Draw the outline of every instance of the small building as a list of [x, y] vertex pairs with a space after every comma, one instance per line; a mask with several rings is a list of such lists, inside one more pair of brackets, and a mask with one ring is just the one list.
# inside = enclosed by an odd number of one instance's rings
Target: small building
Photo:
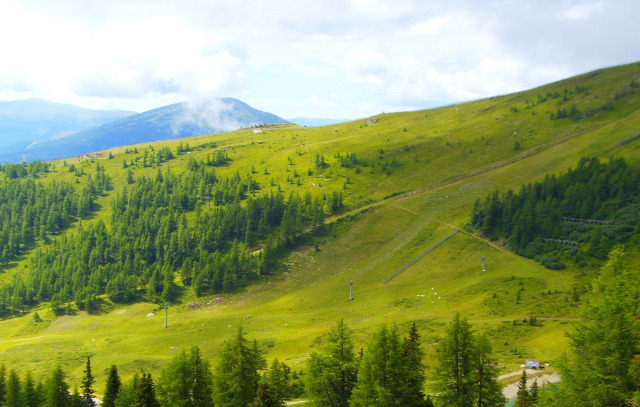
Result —
[[369, 119], [368, 121], [367, 119], [367, 124], [369, 125], [373, 124], [378, 123], [378, 119]]
[[525, 363], [525, 367], [531, 369], [540, 369], [540, 362], [536, 360], [526, 360]]

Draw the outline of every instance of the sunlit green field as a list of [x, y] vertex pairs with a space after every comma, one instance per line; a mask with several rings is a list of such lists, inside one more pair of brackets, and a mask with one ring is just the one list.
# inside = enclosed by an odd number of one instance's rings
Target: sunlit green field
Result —
[[[583, 120], [550, 120], [549, 115], [557, 110], [562, 96], [526, 109], [528, 99], [584, 84], [590, 90], [572, 94], [566, 106], [577, 104], [581, 110], [595, 109], [622, 89], [640, 72], [638, 63], [553, 84], [527, 92], [425, 111], [379, 115], [377, 123], [369, 124], [364, 120], [313, 129], [294, 126], [269, 127], [256, 134], [252, 129], [154, 144], [154, 148], [188, 142], [192, 148], [214, 140], [218, 145], [191, 151], [155, 168], [136, 168], [134, 177], [153, 176], [159, 171], [185, 171], [187, 161], [226, 148], [232, 164], [215, 170], [221, 176], [252, 173], [262, 188], [257, 194], [279, 190], [321, 195], [341, 191], [346, 207], [344, 213], [329, 218], [329, 229], [325, 236], [309, 236], [282, 260], [279, 273], [233, 295], [212, 293], [198, 299], [188, 290], [181, 303], [169, 305], [169, 326], [165, 329], [165, 311], [158, 304], [140, 303], [121, 307], [104, 301], [102, 314], [55, 317], [46, 304], [36, 309], [43, 321], [33, 322], [33, 312], [0, 322], [0, 360], [8, 366], [42, 377], [59, 362], [75, 383], [80, 381], [86, 357], [91, 355], [98, 389], [102, 390], [108, 367], [115, 363], [125, 378], [142, 369], [157, 374], [176, 352], [197, 345], [213, 360], [221, 345], [240, 325], [263, 346], [268, 360], [277, 357], [296, 369], [304, 369], [306, 358], [320, 338], [341, 316], [354, 330], [357, 347], [365, 347], [370, 332], [382, 323], [397, 324], [403, 331], [415, 320], [421, 332], [429, 366], [435, 361], [435, 348], [446, 324], [457, 311], [469, 318], [475, 330], [489, 333], [499, 362], [514, 370], [528, 357], [553, 364], [567, 345], [565, 334], [579, 313], [580, 303], [571, 297], [574, 286], [584, 287], [596, 270], [570, 268], [556, 272], [506, 250], [497, 242], [488, 242], [464, 229], [385, 285], [383, 280], [468, 221], [473, 201], [497, 189], [504, 191], [571, 168], [583, 156], [622, 156], [637, 161], [640, 140], [624, 142], [640, 132], [640, 97], [633, 93], [616, 100], [616, 107]], [[73, 164], [95, 172], [96, 161], [105, 166], [113, 180], [114, 190], [100, 199], [101, 210], [91, 219], [109, 221], [112, 194], [126, 187], [126, 171], [121, 162], [135, 158], [123, 148], [113, 148], [111, 160], [104, 151], [98, 159], [69, 158], [55, 162], [52, 173], [42, 178], [42, 182], [58, 179], [86, 182], [67, 170]], [[338, 156], [353, 153], [369, 164], [357, 168], [341, 168]], [[26, 270], [28, 256], [0, 275], [0, 282]], [[319, 172], [315, 165], [316, 154], [323, 155], [330, 166]], [[521, 320], [533, 316], [542, 321], [542, 326], [530, 326]], [[349, 300], [349, 281], [353, 281], [354, 300]], [[197, 300], [202, 305], [195, 310], [186, 307]], [[486, 257], [486, 271], [482, 271], [481, 257]], [[138, 156], [149, 145], [140, 145]]]

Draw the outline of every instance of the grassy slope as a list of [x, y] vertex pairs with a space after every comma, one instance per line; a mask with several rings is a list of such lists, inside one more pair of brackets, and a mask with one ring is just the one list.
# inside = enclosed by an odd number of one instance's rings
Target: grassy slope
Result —
[[[179, 350], [198, 345], [213, 358], [223, 341], [241, 324], [269, 350], [268, 358], [279, 357], [299, 369], [319, 337], [341, 316], [355, 329], [357, 346], [364, 346], [370, 331], [381, 323], [419, 323], [430, 365], [434, 361], [436, 341], [446, 323], [457, 310], [468, 316], [476, 329], [489, 332], [500, 361], [513, 369], [527, 357], [551, 361], [560, 355], [566, 343], [564, 333], [580, 305], [566, 300], [574, 285], [587, 282], [591, 271], [577, 270], [551, 271], [471, 235], [461, 232], [386, 285], [381, 282], [391, 273], [466, 222], [473, 200], [495, 189], [506, 190], [573, 166], [582, 155], [596, 155], [606, 158], [614, 154], [637, 159], [640, 142], [619, 143], [637, 134], [640, 127], [640, 97], [634, 93], [616, 101], [616, 109], [582, 121], [548, 119], [562, 97], [525, 110], [525, 99], [586, 83], [590, 92], [574, 94], [564, 107], [576, 104], [583, 110], [596, 108], [626, 88], [633, 77], [637, 82], [640, 66], [633, 64], [562, 81], [536, 90], [427, 111], [381, 115], [373, 126], [360, 121], [319, 128], [286, 127], [266, 129], [260, 134], [242, 131], [190, 140], [192, 146], [214, 139], [220, 148], [227, 148], [234, 163], [217, 171], [221, 174], [248, 173], [253, 166], [264, 193], [269, 191], [271, 180], [283, 189], [318, 194], [341, 190], [351, 210], [370, 203], [367, 210], [332, 225], [330, 236], [317, 239], [288, 255], [281, 274], [198, 310], [186, 310], [186, 302], [170, 308], [170, 327], [165, 330], [162, 311], [155, 305], [143, 303], [117, 308], [103, 315], [79, 315], [54, 318], [45, 306], [38, 310], [46, 322], [33, 324], [29, 315], [0, 322], [0, 359], [9, 365], [33, 369], [36, 376], [47, 374], [52, 363], [60, 361], [76, 383], [82, 377], [83, 359], [90, 354], [101, 390], [109, 364], [116, 363], [125, 376], [141, 369], [157, 371]], [[356, 152], [359, 157], [375, 161], [383, 149], [383, 161], [395, 157], [402, 164], [389, 175], [382, 175], [379, 167], [364, 167], [358, 175], [354, 169], [341, 169], [332, 155]], [[125, 186], [121, 160], [133, 158], [114, 148], [115, 159], [101, 161], [114, 179], [115, 191]], [[308, 175], [316, 153], [324, 154], [331, 166], [321, 174]], [[516, 326], [511, 322], [529, 316], [549, 318], [542, 327]], [[55, 174], [44, 179], [74, 179], [58, 161]], [[189, 154], [164, 164], [174, 171], [182, 171]], [[0, 275], [1, 279], [23, 271], [26, 261]], [[286, 180], [295, 171], [300, 174], [301, 186], [291, 185]], [[157, 169], [136, 169], [136, 176], [156, 174]], [[354, 281], [354, 301], [347, 300], [350, 280]], [[487, 257], [487, 272], [482, 272], [479, 257]], [[100, 203], [106, 210], [111, 196], [105, 196]], [[516, 304], [516, 292], [523, 287], [520, 304]], [[108, 210], [95, 215], [108, 221]], [[153, 318], [144, 318], [153, 309], [159, 314]], [[352, 182], [343, 190], [347, 174]], [[174, 148], [178, 141], [162, 143]], [[213, 295], [198, 300], [206, 304]], [[411, 192], [386, 199], [390, 194]], [[521, 150], [512, 148], [518, 139]], [[193, 152], [193, 157], [211, 151]], [[559, 294], [541, 295], [550, 290]], [[86, 160], [87, 172], [93, 164]]]

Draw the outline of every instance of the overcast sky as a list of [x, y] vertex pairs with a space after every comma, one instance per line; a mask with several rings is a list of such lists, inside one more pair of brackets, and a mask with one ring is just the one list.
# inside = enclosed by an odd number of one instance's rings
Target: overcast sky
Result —
[[174, 0], [93, 0], [0, 0], [0, 100], [39, 98], [93, 108], [142, 111], [180, 101], [222, 96], [236, 97], [258, 108], [287, 118], [300, 117], [358, 118], [389, 111], [412, 110], [522, 90], [602, 67], [640, 61], [640, 1], [544, 0], [537, 1], [417, 0]]

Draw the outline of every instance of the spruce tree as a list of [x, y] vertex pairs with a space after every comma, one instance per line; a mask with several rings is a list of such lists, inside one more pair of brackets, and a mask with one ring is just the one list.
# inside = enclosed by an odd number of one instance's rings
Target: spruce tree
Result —
[[348, 407], [353, 388], [357, 378], [357, 361], [351, 338], [352, 332], [341, 318], [330, 330], [320, 349], [320, 353], [314, 351], [310, 356], [308, 363], [308, 373], [306, 377], [306, 389], [309, 397], [316, 405], [325, 406]]
[[536, 406], [538, 405], [539, 397], [539, 386], [536, 378], [533, 383], [529, 391], [529, 396], [530, 406]]
[[403, 360], [403, 364], [402, 391], [401, 391], [403, 402], [407, 405], [418, 407], [426, 405], [425, 395], [423, 390], [426, 377], [424, 363], [423, 364], [424, 352], [420, 346], [420, 338], [415, 321], [411, 327], [407, 336], [404, 341], [402, 354]]
[[85, 375], [82, 381], [82, 399], [86, 407], [91, 407], [95, 406], [93, 399], [95, 392], [92, 387], [96, 380], [93, 378], [91, 366], [90, 357], [87, 357], [86, 367], [84, 371]]
[[529, 393], [527, 382], [527, 375], [525, 370], [523, 369], [521, 377], [518, 383], [518, 387], [517, 398], [515, 406], [518, 407], [526, 407], [530, 406]]
[[102, 407], [114, 407], [116, 406], [115, 402], [121, 387], [121, 380], [119, 376], [117, 367], [116, 365], [112, 365], [109, 371], [104, 396], [102, 403]]

